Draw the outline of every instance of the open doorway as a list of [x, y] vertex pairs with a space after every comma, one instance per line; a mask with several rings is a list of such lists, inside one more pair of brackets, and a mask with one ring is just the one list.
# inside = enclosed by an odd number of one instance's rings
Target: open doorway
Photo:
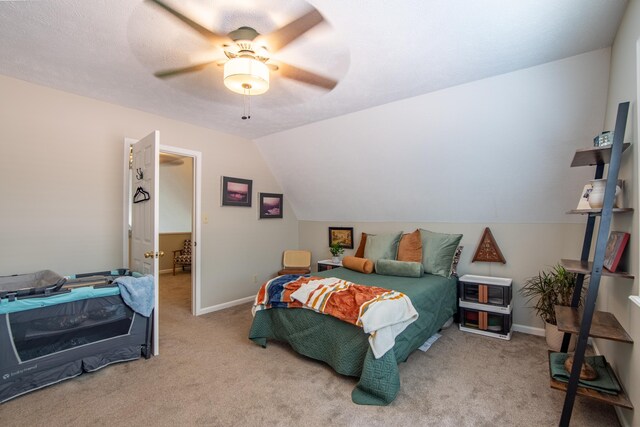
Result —
[[193, 211], [194, 163], [192, 157], [166, 152], [161, 149], [159, 159], [159, 250], [166, 255], [159, 258], [159, 271], [158, 282], [160, 303], [163, 307], [161, 321], [165, 320], [169, 322], [177, 315], [191, 315], [192, 309], [193, 282], [192, 275], [193, 258], [192, 254], [193, 230]]
[[[162, 175], [173, 175], [164, 182], [164, 187], [175, 187], [168, 191], [175, 193], [182, 193], [182, 195], [166, 196], [164, 201], [160, 195], [159, 215], [163, 216], [164, 220], [159, 220], [160, 224], [159, 230], [176, 231], [176, 235], [167, 235], [167, 251], [160, 246], [165, 243], [161, 231], [159, 249], [165, 252], [164, 261], [159, 267], [160, 272], [159, 277], [160, 287], [176, 278], [186, 288], [187, 294], [181, 294], [185, 304], [190, 305], [190, 315], [198, 315], [200, 308], [200, 246], [201, 166], [202, 154], [199, 152], [170, 146], [160, 145], [160, 156], [166, 160], [160, 160], [160, 192], [163, 193]], [[185, 240], [190, 233], [180, 234], [188, 229], [188, 224], [192, 225], [190, 234], [192, 251], [191, 262], [191, 267], [176, 266], [176, 275], [173, 277], [173, 251], [183, 248]], [[177, 178], [178, 172], [173, 170], [187, 164], [186, 170], [182, 170], [182, 178]], [[190, 218], [185, 218], [184, 212], [189, 212]], [[181, 207], [171, 206], [176, 203], [180, 203]], [[189, 206], [185, 205], [187, 200], [191, 201]], [[185, 182], [190, 176], [190, 183]], [[167, 227], [162, 226], [164, 221]], [[161, 298], [159, 305], [163, 304]], [[167, 286], [172, 287], [170, 282]]]
[[[153, 260], [153, 268], [138, 272], [152, 273], [156, 279], [156, 306], [154, 312], [154, 354], [159, 355], [159, 345], [160, 315], [162, 302], [159, 296], [159, 259], [165, 256], [172, 261], [172, 253], [161, 251], [159, 245], [159, 203], [160, 196], [159, 173], [160, 167], [159, 152], [189, 158], [191, 162], [191, 220], [192, 262], [190, 272], [190, 298], [187, 294], [187, 306], [191, 302], [191, 311], [184, 311], [188, 316], [200, 314], [201, 277], [200, 272], [200, 225], [202, 153], [190, 150], [158, 144], [160, 133], [156, 131], [140, 141], [126, 137], [124, 142], [123, 245], [123, 267], [135, 269], [143, 258]], [[134, 182], [140, 183], [144, 173], [146, 189], [153, 189], [155, 209], [136, 209], [136, 228], [133, 222], [133, 194]], [[143, 171], [133, 170], [133, 165], [137, 159], [143, 158], [147, 161], [154, 158]], [[132, 242], [140, 240], [140, 235], [144, 235], [151, 243], [141, 251], [139, 245], [134, 249]], [[135, 154], [139, 141], [144, 152]], [[155, 145], [149, 145], [147, 140], [152, 137]], [[147, 203], [143, 205], [135, 205], [149, 208], [153, 204]], [[134, 254], [136, 262], [133, 261]]]

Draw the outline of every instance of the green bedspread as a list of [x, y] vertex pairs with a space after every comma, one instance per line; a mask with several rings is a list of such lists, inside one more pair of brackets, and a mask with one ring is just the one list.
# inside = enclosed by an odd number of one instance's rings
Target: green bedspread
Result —
[[249, 338], [265, 348], [268, 338], [286, 342], [298, 353], [328, 363], [337, 373], [360, 378], [352, 393], [353, 403], [372, 405], [387, 405], [395, 399], [400, 387], [398, 363], [406, 361], [409, 355], [420, 346], [444, 324], [456, 311], [456, 280], [428, 274], [420, 278], [385, 276], [374, 274], [367, 275], [343, 268], [339, 268], [315, 274], [322, 277], [337, 277], [354, 283], [391, 289], [405, 293], [410, 299], [419, 315], [418, 319], [407, 327], [396, 339], [395, 346], [379, 359], [375, 359], [366, 335], [360, 328], [327, 315], [323, 315], [307, 309], [293, 309], [275, 308], [258, 311], [251, 326]]

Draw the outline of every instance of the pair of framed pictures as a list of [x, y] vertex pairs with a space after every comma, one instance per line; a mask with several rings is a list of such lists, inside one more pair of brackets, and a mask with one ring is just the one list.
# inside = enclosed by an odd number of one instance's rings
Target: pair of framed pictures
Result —
[[[222, 206], [227, 206], [252, 207], [252, 180], [222, 176]], [[263, 219], [276, 218], [283, 218], [283, 194], [275, 193], [259, 193], [259, 218]]]

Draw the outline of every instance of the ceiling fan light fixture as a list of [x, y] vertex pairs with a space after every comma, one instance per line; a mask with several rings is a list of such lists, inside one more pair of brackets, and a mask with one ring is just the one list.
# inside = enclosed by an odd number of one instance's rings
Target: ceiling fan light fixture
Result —
[[233, 92], [245, 95], [259, 95], [265, 93], [269, 88], [269, 68], [262, 62], [252, 58], [241, 57], [231, 59], [224, 64], [224, 83], [227, 88]]

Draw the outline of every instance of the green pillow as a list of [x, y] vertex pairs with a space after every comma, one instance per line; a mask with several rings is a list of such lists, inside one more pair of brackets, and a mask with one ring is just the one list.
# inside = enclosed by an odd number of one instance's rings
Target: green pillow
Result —
[[380, 259], [376, 262], [375, 269], [377, 274], [394, 276], [413, 277], [421, 277], [423, 273], [423, 265], [418, 262], [412, 262], [384, 259]]
[[399, 242], [403, 232], [398, 232], [396, 233], [392, 233], [372, 235], [368, 234], [367, 237], [364, 253], [364, 257], [370, 260], [375, 264], [380, 259], [395, 259]]
[[463, 236], [462, 234], [452, 234], [436, 233], [428, 230], [420, 229], [422, 244], [422, 251], [423, 257], [422, 262], [425, 273], [446, 277], [450, 277], [452, 263], [456, 249]]

